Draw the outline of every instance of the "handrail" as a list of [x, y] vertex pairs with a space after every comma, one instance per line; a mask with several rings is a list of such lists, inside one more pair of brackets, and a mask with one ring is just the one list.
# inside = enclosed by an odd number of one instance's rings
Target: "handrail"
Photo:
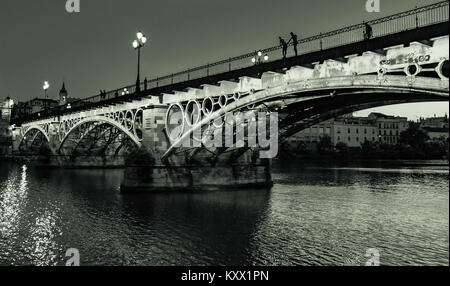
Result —
[[[380, 37], [386, 35], [448, 21], [449, 17], [448, 7], [449, 5], [449, 0], [443, 1], [403, 12], [366, 22], [372, 26], [373, 38]], [[141, 90], [146, 90], [153, 87], [160, 87], [169, 86], [173, 84], [235, 70], [244, 67], [248, 67], [252, 65], [251, 61], [247, 60], [255, 56], [255, 51], [242, 55], [226, 59], [210, 64], [200, 66], [164, 76], [141, 82], [140, 85]], [[299, 54], [304, 54], [324, 49], [358, 42], [363, 40], [363, 34], [360, 30], [364, 27], [364, 23], [360, 23], [310, 37], [299, 39]], [[71, 107], [81, 107], [85, 105], [123, 96], [130, 94], [135, 92], [136, 85], [130, 85], [98, 95], [78, 100], [70, 103]], [[61, 105], [47, 110], [39, 112], [42, 114], [50, 114], [55, 111], [65, 112], [68, 105]], [[279, 45], [260, 50], [262, 53], [267, 54], [279, 51], [282, 47]], [[211, 70], [218, 67], [222, 67], [221, 71], [211, 72]], [[279, 60], [281, 55], [272, 57]], [[413, 20], [410, 16], [414, 16]]]

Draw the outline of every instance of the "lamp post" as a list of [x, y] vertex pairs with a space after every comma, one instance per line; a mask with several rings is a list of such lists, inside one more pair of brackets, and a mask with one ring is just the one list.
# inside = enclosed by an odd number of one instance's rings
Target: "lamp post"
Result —
[[262, 51], [257, 51], [259, 52], [255, 52], [255, 55], [252, 59], [252, 63], [256, 65], [257, 64], [261, 64], [263, 61], [266, 62], [269, 60], [269, 57], [266, 53], [263, 57], [263, 55]]
[[45, 81], [43, 86], [45, 97], [46, 99], [47, 97], [47, 90], [48, 90], [50, 86], [48, 81]]
[[137, 75], [136, 88], [136, 92], [140, 92], [140, 49], [146, 44], [147, 40], [147, 39], [143, 33], [139, 31], [137, 34], [137, 40], [134, 40], [133, 43], [133, 48], [138, 51], [138, 68]]

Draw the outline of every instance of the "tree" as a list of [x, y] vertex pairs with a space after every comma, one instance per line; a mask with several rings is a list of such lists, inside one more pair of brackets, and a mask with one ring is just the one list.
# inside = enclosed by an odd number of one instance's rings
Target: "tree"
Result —
[[299, 154], [302, 154], [307, 153], [307, 147], [305, 142], [303, 141], [299, 141], [301, 142], [298, 142], [295, 152]]
[[347, 154], [349, 150], [349, 149], [348, 145], [344, 142], [341, 142], [337, 143], [335, 148], [337, 152], [343, 154]]
[[427, 134], [424, 130], [420, 129], [420, 125], [417, 123], [411, 123], [407, 130], [403, 131], [400, 135], [399, 143], [408, 145], [416, 149], [423, 151], [425, 146], [425, 143], [429, 140], [429, 136]]
[[333, 149], [333, 145], [330, 136], [326, 135], [322, 136], [317, 144], [317, 148], [318, 152], [322, 154], [326, 153], [330, 153]]

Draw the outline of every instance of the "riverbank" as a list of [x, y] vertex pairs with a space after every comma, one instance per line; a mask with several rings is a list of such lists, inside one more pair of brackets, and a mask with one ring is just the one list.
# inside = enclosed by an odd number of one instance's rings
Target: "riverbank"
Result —
[[300, 167], [310, 166], [331, 167], [366, 167], [371, 168], [371, 167], [394, 168], [409, 168], [407, 167], [416, 168], [426, 167], [449, 169], [449, 162], [446, 160], [412, 160], [390, 159], [358, 159], [346, 158], [348, 159], [321, 157], [310, 158], [294, 156], [289, 158], [285, 157], [278, 158], [273, 161], [273, 166], [292, 165], [296, 165]]

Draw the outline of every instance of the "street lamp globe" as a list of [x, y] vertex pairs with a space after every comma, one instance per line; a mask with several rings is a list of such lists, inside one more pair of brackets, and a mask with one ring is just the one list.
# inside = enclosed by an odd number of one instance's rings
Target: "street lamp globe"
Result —
[[147, 41], [147, 39], [144, 35], [141, 39], [142, 44], [145, 44]]
[[137, 31], [137, 37], [140, 41], [143, 37], [143, 34], [140, 30], [138, 33]]
[[256, 58], [254, 56], [252, 59], [252, 63], [256, 63]]
[[264, 57], [264, 61], [268, 61], [269, 60], [269, 56], [266, 54]]
[[137, 40], [134, 40], [132, 46], [133, 44], [133, 46], [135, 49], [138, 48], [139, 44]]
[[261, 57], [262, 56], [262, 52], [260, 51], [258, 51], [258, 57]]

